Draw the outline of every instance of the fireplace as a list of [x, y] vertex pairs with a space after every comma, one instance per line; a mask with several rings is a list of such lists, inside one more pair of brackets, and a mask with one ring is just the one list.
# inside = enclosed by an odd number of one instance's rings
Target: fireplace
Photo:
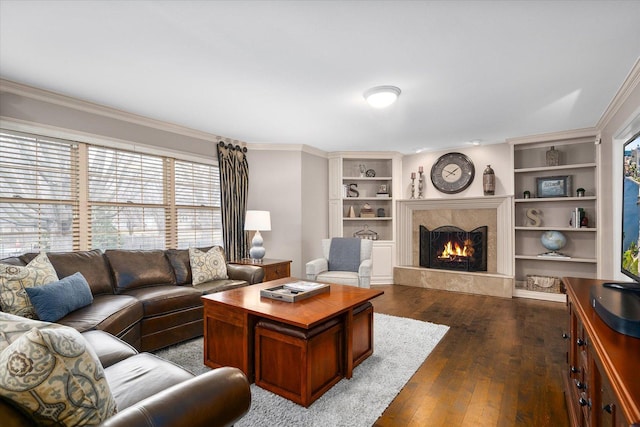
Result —
[[458, 271], [487, 271], [487, 226], [478, 227], [470, 231], [466, 231], [458, 227], [448, 225], [429, 230], [424, 226], [420, 224], [420, 250], [419, 257], [420, 267]]

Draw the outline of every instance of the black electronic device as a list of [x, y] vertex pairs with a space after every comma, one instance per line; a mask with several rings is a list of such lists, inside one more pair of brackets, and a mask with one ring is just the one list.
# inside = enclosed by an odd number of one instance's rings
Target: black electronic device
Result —
[[640, 282], [640, 274], [638, 270], [640, 253], [640, 205], [638, 202], [640, 199], [640, 169], [638, 161], [640, 153], [640, 132], [632, 137], [623, 144], [622, 168], [623, 172], [622, 180], [621, 235], [620, 271], [624, 274], [632, 279], [637, 283]]
[[626, 291], [629, 291], [640, 292], [640, 283], [636, 282], [607, 282], [603, 283], [603, 287], [609, 288]]
[[640, 338], [640, 292], [633, 291], [604, 286], [600, 286], [596, 285], [591, 287], [590, 294], [590, 301], [592, 306], [601, 319], [610, 327], [621, 334], [628, 335], [636, 338]]

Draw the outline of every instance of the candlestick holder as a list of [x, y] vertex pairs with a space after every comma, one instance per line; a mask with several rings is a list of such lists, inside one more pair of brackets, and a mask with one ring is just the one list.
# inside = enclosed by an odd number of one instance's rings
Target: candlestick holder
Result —
[[415, 178], [414, 173], [412, 173], [411, 180], [411, 194], [410, 199], [415, 199]]
[[419, 171], [419, 175], [418, 188], [419, 192], [418, 193], [418, 198], [421, 199], [424, 197], [423, 194], [423, 171]]

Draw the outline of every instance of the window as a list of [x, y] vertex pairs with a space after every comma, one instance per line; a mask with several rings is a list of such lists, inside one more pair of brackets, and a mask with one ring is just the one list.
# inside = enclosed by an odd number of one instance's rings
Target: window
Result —
[[223, 245], [221, 210], [220, 212], [220, 201], [219, 168], [214, 166], [175, 160], [175, 200], [177, 220], [177, 247], [202, 247], [212, 244]]
[[130, 152], [101, 147], [88, 146], [88, 182], [92, 248], [106, 249], [115, 247], [126, 249], [146, 249], [163, 248], [166, 243], [165, 224], [168, 208], [165, 181], [165, 161], [162, 157]]
[[152, 249], [198, 247], [222, 244], [222, 229], [220, 207], [220, 186], [217, 166], [168, 157], [42, 137], [9, 131], [0, 131], [0, 258], [35, 251], [67, 251], [92, 248]]
[[0, 131], [0, 256], [9, 256], [31, 251], [68, 251], [77, 246], [78, 189], [77, 180], [78, 148], [77, 144], [58, 140]]

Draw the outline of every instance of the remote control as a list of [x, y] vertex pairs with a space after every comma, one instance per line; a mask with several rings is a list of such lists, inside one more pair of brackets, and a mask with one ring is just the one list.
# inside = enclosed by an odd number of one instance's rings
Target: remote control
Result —
[[640, 292], [640, 283], [632, 282], [606, 282], [602, 284], [605, 287], [620, 290], [629, 291]]

